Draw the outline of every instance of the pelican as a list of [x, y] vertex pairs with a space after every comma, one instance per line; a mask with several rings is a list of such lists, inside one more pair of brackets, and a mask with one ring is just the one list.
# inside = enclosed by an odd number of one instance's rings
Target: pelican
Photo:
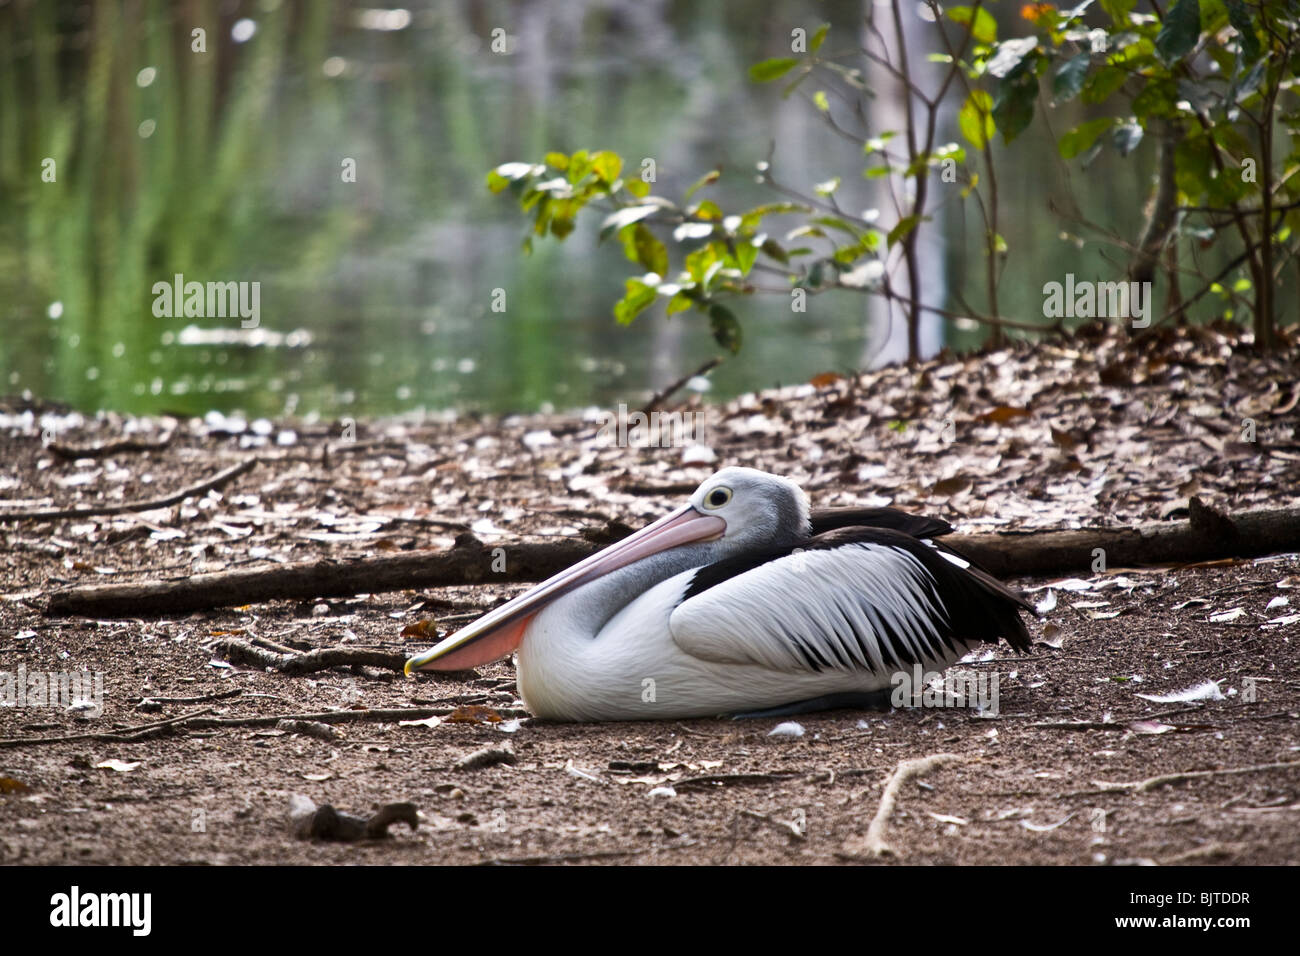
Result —
[[683, 507], [516, 597], [406, 662], [405, 672], [467, 669], [517, 653], [517, 685], [526, 707], [538, 717], [570, 721], [662, 719], [726, 715], [773, 716], [847, 707], [876, 707], [888, 698], [896, 673], [941, 672], [980, 642], [1004, 638], [1016, 650], [1027, 651], [1031, 642], [1019, 614], [1033, 606], [981, 570], [929, 540], [952, 530], [946, 522], [885, 508], [811, 510], [804, 492], [788, 479], [749, 468], [726, 467], [703, 482]]

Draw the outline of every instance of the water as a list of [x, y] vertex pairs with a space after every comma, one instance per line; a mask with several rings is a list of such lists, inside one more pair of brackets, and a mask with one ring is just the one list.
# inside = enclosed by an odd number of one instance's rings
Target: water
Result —
[[[644, 313], [629, 329], [616, 325], [610, 311], [632, 269], [616, 242], [596, 243], [599, 211], [590, 211], [565, 243], [539, 242], [530, 258], [519, 250], [528, 227], [509, 199], [486, 191], [484, 173], [502, 161], [538, 159], [548, 149], [610, 148], [630, 161], [653, 155], [661, 172], [656, 192], [672, 196], [714, 165], [725, 171], [713, 194], [729, 209], [775, 199], [753, 181], [753, 166], [775, 144], [775, 166], [785, 181], [804, 186], [841, 174], [848, 203], [867, 201], [860, 150], [825, 131], [808, 105], [747, 81], [746, 65], [788, 49], [790, 27], [830, 20], [845, 43], [856, 35], [858, 3], [671, 2], [430, 2], [393, 12], [342, 2], [43, 2], [0, 6], [0, 392], [28, 391], [80, 407], [137, 412], [358, 415], [453, 407], [499, 412], [633, 402], [719, 353], [700, 314]], [[862, 298], [847, 293], [816, 297], [807, 314], [794, 314], [779, 295], [733, 303], [746, 331], [744, 350], [712, 375], [716, 396], [863, 366], [884, 343], [865, 320]], [[1010, 159], [1003, 232], [1026, 266], [1004, 289], [1004, 309], [1040, 309], [1042, 282], [1084, 261], [1041, 209], [1060, 176], [1050, 142]], [[153, 286], [179, 273], [189, 281], [260, 282], [260, 336], [241, 336], [240, 321], [155, 316]], [[1144, 182], [1140, 160], [1083, 198], [1090, 208], [1116, 210], [1124, 228], [1135, 232]], [[959, 223], [950, 218], [936, 238], [949, 273], [963, 274]], [[513, 55], [490, 52], [493, 29], [515, 37]], [[206, 53], [192, 50], [195, 26], [206, 29]], [[54, 159], [55, 182], [40, 179], [45, 159]], [[982, 262], [974, 257], [972, 289], [981, 289]], [[354, 160], [357, 181], [344, 183], [340, 170]], [[490, 309], [497, 289], [507, 296], [504, 313]]]

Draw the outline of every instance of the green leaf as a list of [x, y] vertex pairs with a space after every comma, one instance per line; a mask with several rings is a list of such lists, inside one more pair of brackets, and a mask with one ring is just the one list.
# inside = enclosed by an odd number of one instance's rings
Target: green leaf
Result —
[[659, 207], [652, 205], [639, 205], [622, 208], [608, 215], [601, 224], [599, 237], [602, 241], [615, 232], [644, 219], [655, 213]]
[[824, 216], [812, 218], [809, 222], [831, 228], [848, 235], [856, 240], [860, 237], [858, 231], [854, 226], [842, 219], [830, 216]]
[[959, 124], [964, 137], [977, 149], [983, 149], [995, 133], [995, 126], [991, 115], [993, 104], [992, 97], [986, 91], [973, 89], [959, 112]]
[[813, 101], [816, 108], [821, 112], [829, 112], [829, 103], [827, 95], [824, 90], [817, 90], [813, 96]]
[[830, 27], [830, 23], [823, 23], [817, 29], [812, 36], [809, 43], [809, 50], [814, 53], [818, 50], [826, 38]]
[[1082, 95], [1084, 102], [1091, 104], [1098, 104], [1103, 102], [1122, 85], [1128, 77], [1129, 73], [1125, 70], [1117, 66], [1107, 65], [1089, 76], [1084, 84]]
[[536, 206], [534, 225], [534, 234], [538, 236], [544, 236], [547, 231], [552, 213], [552, 201], [549, 197], [539, 193], [542, 197]]
[[887, 238], [887, 244], [891, 247], [897, 242], [904, 238], [916, 228], [922, 219], [914, 214], [901, 219], [889, 232]]
[[1113, 118], [1105, 117], [1086, 122], [1063, 135], [1058, 143], [1058, 150], [1062, 158], [1071, 159], [1090, 148], [1101, 134], [1111, 127], [1114, 122]]
[[940, 165], [946, 160], [951, 158], [960, 164], [966, 162], [966, 149], [955, 143], [947, 143], [936, 148], [930, 160], [931, 165]]
[[1200, 0], [1177, 0], [1176, 4], [1166, 12], [1162, 27], [1156, 37], [1155, 44], [1158, 53], [1165, 62], [1171, 64], [1179, 60], [1194, 48], [1199, 38], [1201, 28], [1200, 7]]
[[566, 171], [569, 165], [569, 157], [565, 154], [557, 152], [547, 152], [544, 157], [544, 163], [560, 171]]
[[685, 258], [685, 266], [688, 273], [697, 283], [704, 284], [707, 271], [718, 262], [718, 243], [710, 243], [690, 253]]
[[1113, 134], [1113, 141], [1117, 150], [1122, 157], [1127, 157], [1135, 150], [1142, 140], [1144, 133], [1143, 127], [1136, 123], [1128, 122], [1117, 126]]
[[705, 186], [715, 183], [721, 177], [721, 171], [715, 168], [695, 182], [686, 192], [683, 198], [687, 201], [697, 191]]
[[1177, 112], [1176, 102], [1178, 98], [1175, 82], [1168, 76], [1151, 78], [1132, 102], [1133, 111], [1139, 118], [1148, 119], [1154, 117], [1173, 117]]
[[512, 162], [499, 165], [487, 174], [486, 181], [489, 189], [495, 193], [499, 193], [513, 183], [523, 180], [531, 176], [539, 175], [545, 171], [545, 167], [529, 163], [517, 162]]
[[632, 244], [635, 254], [635, 260], [646, 268], [647, 272], [652, 272], [664, 278], [668, 272], [668, 256], [666, 248], [644, 224], [639, 223], [632, 229]]
[[686, 215], [696, 218], [715, 222], [720, 221], [724, 218], [722, 210], [716, 203], [711, 200], [706, 200], [687, 208]]
[[1100, 0], [1100, 6], [1110, 17], [1117, 29], [1127, 28], [1129, 24], [1128, 15], [1135, 5], [1135, 0]]
[[[979, 42], [989, 44], [996, 42], [997, 36], [997, 21], [990, 12], [982, 6], [976, 10], [968, 6], [954, 7], [947, 11], [948, 18], [954, 22], [968, 26], [973, 37]], [[972, 26], [972, 16], [974, 16], [974, 22]]]
[[690, 296], [683, 292], [679, 292], [672, 297], [667, 305], [666, 312], [669, 316], [688, 310], [693, 305], [693, 300]]
[[614, 304], [614, 314], [618, 322], [625, 325], [630, 324], [638, 314], [651, 305], [656, 300], [656, 291], [653, 287], [636, 278], [628, 278], [625, 283], [627, 291], [624, 297]]
[[1250, 14], [1242, 0], [1226, 0], [1226, 4], [1229, 21], [1238, 34], [1243, 58], [1250, 61], [1257, 60], [1260, 55], [1260, 45], [1254, 24]]
[[1021, 38], [1009, 39], [999, 44], [995, 54], [987, 61], [986, 70], [990, 75], [999, 78], [1004, 78], [1023, 62], [1025, 57], [1038, 46], [1038, 40], [1035, 36]]
[[744, 242], [736, 245], [734, 255], [729, 257], [733, 265], [741, 271], [742, 275], [747, 275], [757, 258], [759, 249], [749, 242]]
[[1256, 91], [1264, 76], [1267, 61], [1262, 59], [1255, 63], [1248, 73], [1242, 79], [1234, 81], [1227, 94], [1227, 99], [1231, 102], [1240, 102], [1246, 99]]
[[733, 313], [722, 305], [714, 304], [709, 310], [710, 327], [715, 340], [720, 345], [735, 354], [739, 351], [742, 341], [742, 335], [740, 326]]
[[993, 118], [998, 129], [1002, 134], [1004, 143], [1009, 143], [1031, 123], [1038, 91], [1038, 82], [1031, 59], [1025, 58], [999, 85], [998, 96], [993, 109]]
[[1085, 81], [1090, 63], [1090, 53], [1084, 52], [1079, 54], [1067, 61], [1057, 72], [1053, 81], [1053, 96], [1060, 102], [1067, 102], [1079, 94]]
[[788, 263], [789, 256], [782, 246], [774, 240], [769, 238], [764, 241], [761, 246], [761, 250], [769, 257], [784, 264]]
[[570, 163], [567, 175], [569, 182], [575, 184], [581, 180], [591, 171], [592, 163], [587, 150], [579, 150], [570, 156]]
[[1059, 11], [1062, 26], [1082, 16], [1092, 4], [1095, 0], [1082, 0], [1076, 7], [1066, 10]]
[[797, 65], [799, 61], [792, 57], [782, 57], [765, 60], [750, 67], [749, 72], [750, 78], [755, 82], [769, 82], [779, 78], [784, 75]]
[[743, 214], [741, 224], [743, 228], [755, 228], [764, 217], [770, 214], [811, 213], [811, 208], [801, 203], [787, 202], [779, 202], [760, 205]]
[[591, 158], [591, 168], [602, 181], [608, 184], [617, 179], [623, 166], [623, 159], [617, 154], [610, 151], [600, 151]]
[[639, 178], [634, 178], [625, 181], [624, 188], [636, 198], [644, 198], [650, 194], [650, 184]]

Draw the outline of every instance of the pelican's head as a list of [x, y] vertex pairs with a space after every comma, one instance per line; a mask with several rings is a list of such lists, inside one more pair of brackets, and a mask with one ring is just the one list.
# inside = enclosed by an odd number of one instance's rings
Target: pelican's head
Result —
[[703, 482], [690, 498], [688, 506], [700, 514], [718, 517], [724, 521], [726, 528], [722, 535], [726, 552], [733, 553], [753, 547], [788, 544], [808, 534], [809, 528], [809, 503], [802, 489], [786, 478], [745, 467], [728, 467], [719, 471]]
[[792, 543], [809, 532], [809, 506], [803, 491], [790, 480], [749, 468], [728, 466], [704, 481], [684, 506], [625, 539], [567, 569], [446, 638], [431, 649], [406, 661], [405, 673], [421, 670], [462, 670], [508, 656], [519, 645], [534, 615], [556, 598], [613, 571], [667, 550], [716, 541], [716, 558], [754, 547]]

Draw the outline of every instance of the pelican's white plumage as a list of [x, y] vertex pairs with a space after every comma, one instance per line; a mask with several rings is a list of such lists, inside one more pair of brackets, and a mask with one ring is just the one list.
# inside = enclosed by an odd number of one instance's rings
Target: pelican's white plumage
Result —
[[527, 707], [540, 716], [568, 720], [657, 719], [704, 716], [837, 701], [890, 688], [895, 673], [946, 668], [976, 642], [1004, 637], [1023, 650], [1029, 642], [1018, 612], [1030, 606], [984, 573], [916, 538], [948, 531], [945, 523], [883, 509], [812, 513], [800, 488], [785, 479], [746, 468], [725, 468], [703, 483], [684, 508], [522, 595], [408, 662], [409, 670], [470, 667], [518, 648], [518, 687]]

